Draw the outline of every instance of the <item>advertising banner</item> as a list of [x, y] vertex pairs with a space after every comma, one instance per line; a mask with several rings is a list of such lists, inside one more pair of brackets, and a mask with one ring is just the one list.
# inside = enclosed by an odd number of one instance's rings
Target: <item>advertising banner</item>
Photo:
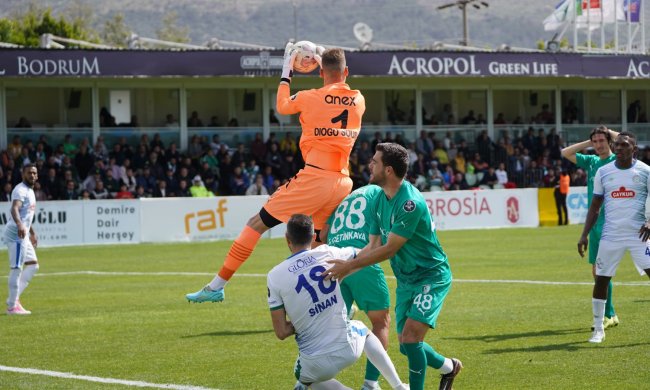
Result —
[[588, 209], [587, 187], [570, 187], [566, 202], [567, 206], [569, 221], [570, 224], [582, 224], [585, 222]]
[[481, 228], [523, 227], [536, 227], [540, 224], [537, 209], [537, 189], [504, 189], [502, 190], [482, 190], [433, 192], [423, 193], [437, 229], [442, 230], [451, 230]]
[[140, 217], [140, 213], [141, 203], [137, 200], [94, 200], [92, 201], [82, 201], [83, 207], [84, 243], [89, 244], [136, 243], [141, 242], [140, 234], [141, 230]]
[[538, 188], [538, 206], [539, 218], [540, 226], [558, 226], [558, 216], [554, 191], [556, 190], [553, 188]]
[[[190, 241], [213, 240], [232, 240], [236, 238], [248, 221], [266, 202], [269, 196], [234, 196], [232, 197], [197, 198], [189, 200], [181, 198], [153, 199], [141, 199], [142, 220], [142, 242]], [[284, 236], [285, 226], [281, 224], [270, 231], [265, 237], [272, 238]]]
[[[39, 240], [38, 245], [42, 247], [52, 246], [73, 245], [80, 245], [84, 243], [83, 238], [83, 206], [81, 202], [61, 201], [50, 201], [46, 202], [37, 202], [33, 227]], [[3, 231], [6, 224], [11, 218], [10, 211], [10, 202], [1, 204], [5, 207], [0, 207], [0, 227]]]
[[[113, 77], [136, 76], [279, 76], [282, 68], [283, 50], [268, 51], [242, 50], [169, 51], [70, 49], [53, 50], [31, 49], [0, 49], [0, 78], [11, 77]], [[650, 57], [643, 55], [608, 55], [573, 53], [461, 52], [401, 51], [360, 51], [346, 53], [347, 63], [357, 76], [430, 77], [434, 76], [491, 77], [544, 77], [649, 78]]]

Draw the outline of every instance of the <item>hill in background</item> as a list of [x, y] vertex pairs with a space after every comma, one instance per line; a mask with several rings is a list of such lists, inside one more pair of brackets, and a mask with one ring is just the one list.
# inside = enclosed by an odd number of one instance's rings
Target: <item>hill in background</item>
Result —
[[[373, 29], [374, 41], [423, 48], [435, 42], [458, 43], [462, 36], [461, 11], [455, 7], [437, 11], [438, 6], [450, 2], [446, 0], [429, 1], [425, 0], [332, 0], [325, 2], [309, 0], [191, 0], [40, 0], [38, 5], [52, 8], [54, 15], [60, 15], [79, 3], [92, 8], [94, 16], [89, 25], [100, 31], [104, 22], [119, 12], [124, 14], [126, 24], [139, 36], [155, 38], [164, 16], [172, 12], [178, 14], [177, 25], [188, 28], [191, 43], [202, 44], [211, 38], [280, 47], [297, 32], [296, 37], [325, 44], [358, 47], [359, 43], [354, 37], [352, 30], [355, 23], [364, 22]], [[537, 40], [550, 40], [554, 34], [543, 31], [542, 20], [553, 11], [557, 0], [528, 1], [486, 0], [490, 7], [481, 9], [468, 8], [470, 43], [476, 46], [495, 48], [502, 44], [518, 47], [535, 48]], [[0, 17], [7, 17], [27, 6], [22, 0], [3, 0], [0, 6]]]

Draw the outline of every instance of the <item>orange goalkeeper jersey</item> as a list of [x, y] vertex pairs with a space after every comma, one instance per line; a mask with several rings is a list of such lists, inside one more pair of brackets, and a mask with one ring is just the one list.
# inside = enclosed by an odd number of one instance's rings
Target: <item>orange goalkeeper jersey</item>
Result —
[[285, 115], [300, 113], [300, 120], [302, 131], [300, 146], [303, 158], [306, 164], [330, 171], [337, 171], [348, 175], [349, 156], [361, 129], [362, 116], [365, 110], [365, 99], [359, 90], [351, 90], [347, 83], [341, 82], [327, 85], [321, 88], [301, 91], [290, 97], [289, 85], [282, 83], [278, 89], [276, 106], [278, 113]]

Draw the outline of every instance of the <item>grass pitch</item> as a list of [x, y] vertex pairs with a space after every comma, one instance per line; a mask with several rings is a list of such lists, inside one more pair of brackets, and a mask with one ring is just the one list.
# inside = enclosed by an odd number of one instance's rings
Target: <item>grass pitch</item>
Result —
[[[37, 250], [42, 267], [20, 300], [34, 314], [22, 318], [0, 315], [0, 366], [47, 370], [104, 378], [222, 389], [290, 389], [294, 383], [292, 367], [298, 350], [292, 338], [281, 342], [274, 337], [266, 302], [265, 273], [289, 254], [283, 240], [262, 240], [251, 258], [228, 285], [224, 304], [187, 304], [183, 295], [205, 285], [220, 265], [231, 242], [53, 248]], [[609, 331], [603, 345], [589, 345], [591, 318], [591, 267], [578, 257], [576, 245], [582, 226], [543, 228], [439, 232], [440, 240], [449, 256], [455, 282], [440, 315], [438, 328], [429, 332], [425, 340], [443, 355], [460, 358], [466, 367], [455, 382], [455, 389], [584, 389], [603, 388], [634, 389], [647, 388], [649, 381], [650, 329], [647, 318], [650, 308], [650, 282], [637, 274], [628, 255], [624, 260], [615, 279], [614, 298], [621, 325]], [[0, 368], [0, 389], [125, 389], [131, 386], [4, 371]], [[353, 388], [359, 388], [363, 380], [365, 359], [339, 374], [338, 380]], [[399, 355], [395, 332], [391, 332], [390, 354], [405, 382], [409, 375], [405, 356]], [[438, 373], [431, 369], [427, 372], [427, 388], [437, 388]], [[7, 267], [2, 267], [0, 281], [6, 283]], [[395, 279], [387, 279], [394, 293]], [[387, 275], [392, 275], [386, 262]]]

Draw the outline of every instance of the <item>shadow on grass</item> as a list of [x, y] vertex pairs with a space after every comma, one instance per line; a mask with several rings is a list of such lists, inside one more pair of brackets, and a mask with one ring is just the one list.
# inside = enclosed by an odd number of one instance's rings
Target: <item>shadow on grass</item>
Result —
[[547, 330], [507, 334], [485, 335], [478, 336], [456, 337], [445, 337], [445, 339], [470, 341], [473, 340], [487, 342], [489, 343], [509, 340], [513, 339], [555, 336], [580, 333], [589, 333], [586, 328], [576, 328], [574, 329], [569, 329]]
[[231, 331], [221, 331], [205, 333], [193, 335], [189, 335], [181, 336], [181, 338], [207, 337], [224, 336], [239, 336], [255, 334], [271, 333], [274, 332], [272, 328], [267, 330], [253, 330]]
[[598, 345], [590, 343], [585, 339], [584, 341], [547, 345], [514, 348], [490, 349], [483, 352], [483, 354], [503, 354], [507, 353], [530, 352], [569, 351], [570, 352], [595, 348], [613, 349], [637, 347], [650, 345], [650, 342], [642, 343], [637, 343], [618, 345], [606, 345], [607, 341], [603, 344], [598, 344]]

